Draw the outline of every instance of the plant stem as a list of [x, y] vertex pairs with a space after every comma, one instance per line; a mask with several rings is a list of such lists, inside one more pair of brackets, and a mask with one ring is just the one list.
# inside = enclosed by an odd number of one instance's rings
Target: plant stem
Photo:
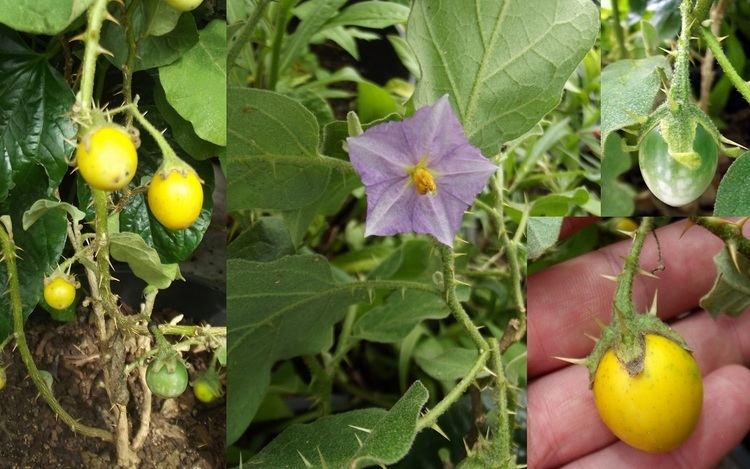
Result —
[[294, 2], [289, 0], [281, 0], [275, 11], [276, 21], [273, 41], [272, 46], [271, 65], [269, 79], [267, 86], [269, 90], [275, 90], [279, 74], [281, 48], [286, 29], [288, 18], [288, 14]]
[[417, 421], [416, 430], [418, 432], [426, 428], [432, 427], [437, 421], [440, 416], [447, 411], [450, 406], [454, 404], [468, 388], [482, 369], [486, 366], [490, 353], [489, 349], [485, 348], [479, 355], [475, 363], [467, 374], [461, 380], [435, 407], [430, 410]]
[[[618, 283], [614, 303], [615, 309], [624, 315], [628, 319], [632, 319], [635, 314], [632, 304], [633, 298], [632, 291], [634, 278], [639, 269], [639, 258], [646, 238], [653, 226], [653, 219], [649, 217], [644, 217], [634, 237], [629, 254], [626, 258], [622, 273], [618, 276]], [[612, 319], [617, 320], [617, 318]]]
[[81, 83], [80, 90], [80, 104], [85, 117], [93, 106], [92, 101], [97, 58], [102, 51], [99, 41], [101, 28], [104, 20], [107, 14], [107, 5], [110, 0], [94, 0], [88, 11], [88, 24], [84, 36], [85, 47], [82, 65]]
[[[138, 42], [135, 37], [135, 32], [133, 26], [133, 12], [141, 0], [133, 0], [127, 8], [124, 8], [124, 22], [125, 34], [128, 45], [128, 54], [126, 62], [122, 70], [123, 78], [123, 92], [124, 102], [127, 106], [133, 102], [132, 91], [132, 78], [136, 62], [138, 47]], [[129, 113], [126, 118], [126, 127], [132, 125], [133, 115]]]
[[742, 78], [733, 66], [728, 58], [725, 54], [716, 36], [707, 28], [702, 28], [701, 31], [706, 44], [715, 56], [717, 61], [724, 71], [727, 77], [748, 103], [750, 103], [750, 84]]
[[735, 245], [738, 252], [750, 260], [750, 239], [744, 237], [742, 231], [743, 221], [736, 224], [720, 218], [714, 217], [706, 217], [690, 216], [690, 221], [705, 228], [728, 244], [731, 243]]
[[680, 7], [681, 15], [681, 29], [677, 47], [676, 57], [672, 79], [672, 83], [668, 93], [670, 106], [681, 105], [688, 102], [690, 98], [689, 67], [690, 53], [689, 40], [692, 23], [691, 6], [692, 0], [683, 0]]
[[620, 17], [619, 5], [617, 0], [613, 0], [611, 3], [612, 5], [612, 17], [613, 25], [620, 50], [620, 57], [625, 59], [629, 58], [629, 54], [625, 44], [624, 32], [621, 24]]
[[329, 375], [333, 375], [346, 354], [351, 348], [353, 344], [350, 342], [353, 325], [357, 317], [357, 312], [356, 307], [350, 307], [350, 308], [345, 317], [335, 350], [332, 358], [327, 367], [327, 371]]
[[468, 315], [459, 301], [456, 294], [455, 265], [454, 249], [435, 241], [435, 245], [440, 253], [443, 269], [443, 278], [444, 286], [443, 291], [445, 300], [455, 318], [464, 328], [469, 334], [480, 351], [488, 351], [488, 345], [486, 341], [482, 336], [479, 330]]
[[491, 358], [490, 365], [495, 375], [495, 379], [496, 385], [494, 390], [495, 400], [497, 405], [498, 425], [496, 436], [496, 442], [500, 456], [500, 461], [506, 463], [501, 467], [515, 467], [514, 454], [511, 447], [512, 437], [512, 428], [509, 417], [508, 408], [507, 383], [502, 362], [500, 345], [494, 337], [488, 340], [491, 348]]
[[701, 22], [708, 16], [710, 7], [715, 0], [697, 0], [695, 7], [692, 11], [693, 26], [693, 30], [697, 32], [697, 31], [701, 26]]
[[139, 123], [154, 139], [161, 151], [164, 158], [164, 163], [170, 163], [179, 162], [185, 164], [177, 155], [162, 133], [157, 130], [144, 116], [137, 107], [137, 101], [131, 104], [123, 107], [127, 109], [130, 115], [132, 115]]
[[74, 431], [85, 436], [97, 438], [107, 442], [114, 442], [113, 433], [97, 428], [88, 426], [80, 423], [64, 410], [54, 396], [39, 372], [35, 364], [27, 343], [23, 327], [24, 321], [21, 303], [20, 286], [16, 263], [15, 246], [6, 231], [0, 227], [0, 244], [2, 244], [2, 253], [5, 260], [8, 278], [9, 295], [13, 319], [13, 326], [16, 345], [26, 368], [39, 393], [58, 417]]
[[236, 61], [238, 56], [241, 51], [243, 46], [247, 44], [264, 12], [264, 11], [270, 0], [259, 0], [256, 7], [247, 22], [243, 25], [238, 34], [236, 40], [229, 50], [227, 57], [227, 70], [230, 70]]

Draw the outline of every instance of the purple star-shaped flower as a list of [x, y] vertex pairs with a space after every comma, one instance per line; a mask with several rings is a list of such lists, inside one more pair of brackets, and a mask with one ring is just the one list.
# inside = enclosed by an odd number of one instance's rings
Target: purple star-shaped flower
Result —
[[413, 116], [400, 122], [388, 122], [372, 127], [361, 135], [347, 139], [350, 160], [365, 186], [367, 198], [367, 213], [365, 236], [376, 235], [384, 236], [408, 232], [430, 234], [443, 244], [452, 246], [454, 238], [460, 227], [464, 212], [486, 185], [490, 177], [498, 168], [483, 156], [480, 150], [470, 145], [446, 95], [432, 105], [420, 108]]

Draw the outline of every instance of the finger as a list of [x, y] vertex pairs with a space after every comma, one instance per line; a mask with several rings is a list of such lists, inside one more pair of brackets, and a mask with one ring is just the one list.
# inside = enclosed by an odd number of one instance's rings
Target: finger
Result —
[[[608, 323], [615, 289], [615, 283], [601, 277], [602, 274], [616, 275], [622, 271], [623, 258], [630, 248], [630, 240], [611, 245], [599, 250], [551, 267], [530, 277], [528, 284], [528, 369], [531, 377], [565, 366], [553, 356], [584, 357], [592, 348], [591, 343], [582, 339], [585, 333], [598, 337], [600, 331], [594, 318]], [[634, 285], [634, 297], [637, 308], [644, 311], [653, 299], [654, 293], [658, 286], [658, 309], [660, 318], [670, 318], [694, 308], [700, 299], [711, 287], [716, 274], [713, 257], [723, 246], [722, 241], [703, 229], [696, 226], [680, 238], [686, 225], [684, 221], [665, 226], [657, 231], [663, 257], [664, 271], [659, 273], [659, 280], [637, 276]], [[641, 256], [641, 267], [652, 269], [659, 263], [655, 238], [649, 235]]]
[[608, 468], [658, 467], [680, 469], [709, 468], [714, 467], [733, 447], [737, 445], [750, 430], [750, 395], [746, 392], [750, 387], [750, 370], [735, 364], [718, 369], [705, 378], [704, 406], [700, 420], [694, 432], [684, 444], [670, 453], [658, 454], [650, 454], [635, 449], [622, 442], [618, 442], [570, 464], [564, 467], [571, 469]]
[[[569, 366], [531, 382], [528, 389], [528, 450], [530, 467], [558, 466], [606, 446], [617, 438], [603, 424], [593, 403], [593, 395], [588, 386], [588, 371], [582, 366]], [[677, 322], [673, 326], [686, 340], [694, 350], [694, 355], [704, 376], [725, 365], [747, 363], [750, 359], [750, 343], [746, 331], [750, 331], [750, 314], [744, 314], [737, 318], [723, 317], [713, 320], [707, 313], [703, 312]]]

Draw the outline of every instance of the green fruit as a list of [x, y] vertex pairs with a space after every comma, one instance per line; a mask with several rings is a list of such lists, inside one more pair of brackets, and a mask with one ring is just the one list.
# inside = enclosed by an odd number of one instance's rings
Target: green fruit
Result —
[[670, 156], [667, 143], [663, 139], [658, 127], [651, 130], [641, 142], [639, 150], [639, 165], [646, 184], [656, 198], [671, 206], [682, 206], [694, 201], [708, 188], [716, 171], [718, 158], [716, 145], [712, 137], [702, 126], [698, 125], [692, 148], [699, 157], [699, 165], [693, 170]]
[[153, 394], [166, 399], [178, 397], [186, 390], [188, 383], [188, 373], [186, 367], [180, 359], [175, 359], [165, 362], [160, 360], [156, 360], [149, 365], [147, 370], [146, 379], [149, 388]]
[[5, 368], [1, 367], [0, 368], [0, 390], [4, 389], [5, 385], [6, 385], [7, 379]]

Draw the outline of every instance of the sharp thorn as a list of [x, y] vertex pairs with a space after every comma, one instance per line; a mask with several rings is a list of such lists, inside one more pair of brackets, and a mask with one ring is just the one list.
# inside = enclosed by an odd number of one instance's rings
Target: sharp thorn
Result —
[[641, 268], [639, 268], [638, 272], [639, 274], [650, 278], [658, 279], [660, 278], [653, 273]]
[[681, 233], [679, 237], [681, 239], [686, 233], [689, 230], [693, 227], [695, 226], [695, 221], [694, 223], [691, 219], [687, 219], [685, 226]]
[[553, 358], [572, 364], [577, 365], [586, 365], [586, 359], [578, 358], [570, 358], [554, 356]]

